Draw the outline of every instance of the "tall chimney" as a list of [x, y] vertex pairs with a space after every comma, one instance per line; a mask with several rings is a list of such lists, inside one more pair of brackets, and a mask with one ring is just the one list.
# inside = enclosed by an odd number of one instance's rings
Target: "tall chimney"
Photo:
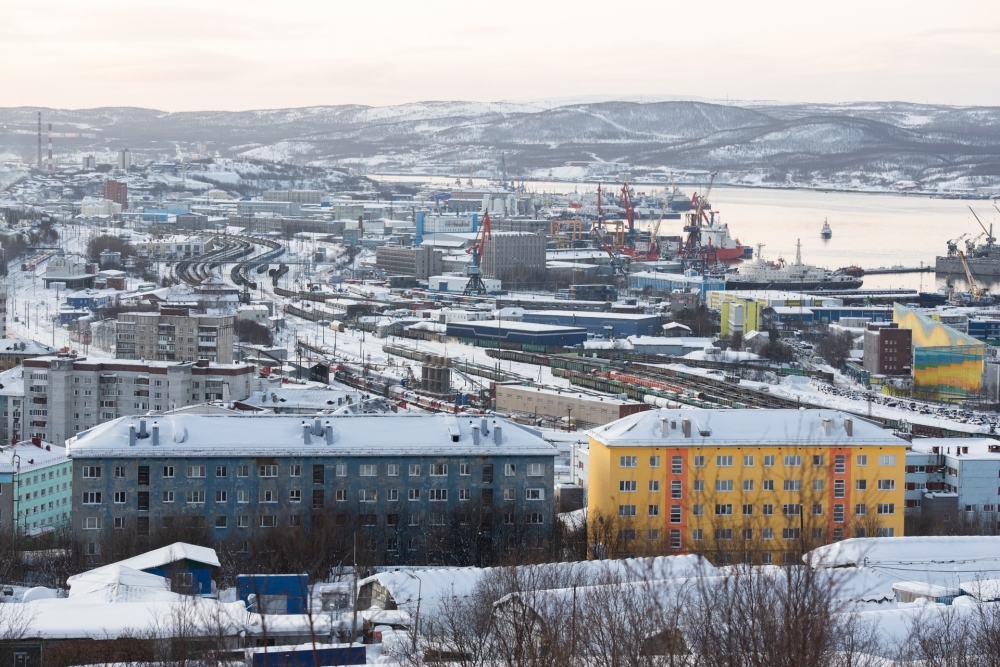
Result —
[[665, 417], [661, 417], [659, 421], [660, 422], [661, 436], [663, 438], [667, 437], [669, 432], [669, 420]]

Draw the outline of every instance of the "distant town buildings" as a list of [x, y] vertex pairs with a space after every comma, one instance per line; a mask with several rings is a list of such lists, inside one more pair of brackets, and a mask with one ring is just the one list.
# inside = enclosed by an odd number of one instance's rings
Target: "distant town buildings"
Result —
[[117, 203], [123, 211], [128, 208], [128, 188], [127, 183], [108, 179], [104, 185], [104, 199]]
[[318, 190], [275, 190], [271, 189], [264, 192], [261, 198], [265, 201], [292, 202], [299, 204], [310, 204], [317, 205], [321, 203], [324, 193]]

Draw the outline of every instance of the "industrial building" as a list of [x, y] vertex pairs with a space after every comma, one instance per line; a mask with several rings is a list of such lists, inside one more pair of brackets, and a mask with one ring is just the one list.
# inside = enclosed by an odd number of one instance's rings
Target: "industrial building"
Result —
[[863, 366], [871, 375], [910, 376], [912, 369], [912, 333], [910, 329], [901, 328], [895, 323], [873, 324], [869, 323], [864, 330]]
[[432, 276], [440, 275], [443, 271], [442, 252], [431, 247], [416, 247], [393, 245], [386, 245], [376, 248], [376, 266], [385, 272], [386, 276], [413, 276], [420, 281], [426, 281]]
[[662, 321], [659, 315], [578, 311], [533, 311], [529, 310], [524, 312], [522, 321], [527, 323], [544, 324], [563, 326], [584, 327], [590, 334], [619, 337], [628, 336], [652, 336], [660, 334]]
[[532, 417], [540, 417], [557, 421], [564, 420], [581, 428], [588, 428], [609, 423], [638, 412], [647, 410], [651, 407], [645, 403], [609, 396], [602, 396], [524, 386], [518, 383], [494, 383], [493, 388], [495, 393], [494, 408], [498, 413]]
[[507, 282], [527, 284], [544, 278], [546, 266], [546, 237], [542, 235], [514, 232], [494, 232], [491, 237], [486, 239], [481, 260], [482, 271], [484, 278], [492, 278]]
[[262, 199], [266, 201], [293, 202], [297, 204], [305, 204], [318, 205], [322, 203], [324, 192], [317, 190], [277, 190], [271, 189], [263, 192]]
[[904, 489], [897, 481], [903, 479], [907, 442], [874, 425], [832, 410], [724, 410], [682, 409], [643, 412], [589, 431], [589, 517], [613, 517], [621, 524], [621, 539], [661, 543], [676, 551], [704, 550], [718, 553], [721, 560], [753, 543], [754, 552], [762, 552], [764, 563], [790, 559], [798, 563], [804, 544], [814, 545], [853, 536], [898, 536], [903, 534]]
[[447, 323], [446, 335], [474, 341], [499, 341], [503, 343], [549, 347], [572, 347], [583, 343], [588, 337], [587, 329], [580, 327], [562, 326], [510, 321], [488, 320], [484, 321], [464, 321]]
[[299, 416], [185, 415], [118, 419], [80, 434], [67, 443], [73, 466], [73, 526], [76, 536], [86, 544], [122, 525], [143, 534], [172, 525], [205, 529], [217, 539], [233, 538], [245, 531], [278, 528], [306, 530], [325, 521], [364, 526], [392, 557], [404, 561], [437, 532], [444, 535], [475, 520], [480, 531], [515, 532], [521, 540], [542, 541], [551, 535], [554, 517], [552, 497], [555, 449], [530, 430], [498, 418], [407, 414], [331, 416], [305, 421]]
[[37, 437], [60, 443], [77, 433], [122, 416], [175, 409], [212, 400], [242, 400], [250, 395], [254, 369], [250, 364], [224, 364], [111, 360], [89, 360], [84, 357], [62, 355], [38, 357], [24, 361], [23, 392], [27, 414], [23, 431], [11, 437]]
[[263, 214], [267, 214], [277, 216], [299, 216], [299, 203], [288, 201], [269, 201], [255, 200], [243, 201], [237, 201], [236, 212], [238, 216], [257, 216]]
[[934, 400], [955, 402], [977, 396], [980, 392], [985, 361], [986, 346], [983, 342], [917, 311], [900, 304], [894, 304], [894, 321], [899, 327], [912, 330], [913, 364], [913, 396]]
[[648, 289], [655, 293], [666, 293], [678, 290], [696, 292], [703, 300], [710, 291], [725, 290], [725, 280], [720, 277], [652, 272], [637, 272], [628, 274], [628, 285], [629, 289], [641, 291]]
[[142, 359], [168, 361], [192, 361], [205, 360], [215, 363], [229, 364], [233, 359], [233, 338], [235, 315], [221, 316], [191, 313], [187, 308], [163, 308], [158, 312], [137, 312], [120, 314], [116, 325], [117, 359]]
[[70, 498], [73, 492], [71, 481], [71, 466], [64, 447], [36, 438], [5, 446], [0, 451], [0, 529], [9, 533], [18, 530], [30, 535], [58, 529], [69, 524], [71, 508]]
[[963, 512], [968, 520], [982, 520], [983, 524], [992, 528], [1000, 521], [998, 488], [1000, 477], [1000, 442], [987, 438], [919, 438], [914, 440], [906, 456], [905, 485], [907, 511], [937, 516], [945, 520], [952, 520]]
[[[463, 293], [469, 281], [469, 277], [465, 275], [432, 275], [427, 279], [428, 289], [434, 291], [456, 293]], [[495, 294], [501, 290], [501, 281], [496, 279], [488, 278], [483, 278], [484, 285], [488, 294]]]

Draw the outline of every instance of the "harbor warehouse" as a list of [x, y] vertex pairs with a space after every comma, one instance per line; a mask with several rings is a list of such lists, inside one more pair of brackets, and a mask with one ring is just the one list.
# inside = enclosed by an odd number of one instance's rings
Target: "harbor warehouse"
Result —
[[525, 311], [522, 318], [523, 322], [529, 323], [576, 327], [584, 327], [590, 334], [601, 335], [610, 332], [615, 337], [659, 334], [661, 323], [659, 315], [636, 314], [578, 311], [543, 310], [545, 311]]
[[465, 321], [449, 322], [446, 329], [447, 335], [470, 340], [499, 341], [506, 343], [561, 347], [569, 347], [581, 344], [588, 339], [587, 329], [577, 326], [561, 326], [510, 321], [485, 320], [487, 321]]
[[702, 550], [715, 554], [716, 562], [738, 562], [749, 544], [764, 563], [797, 562], [803, 549], [846, 537], [903, 535], [904, 499], [903, 484], [907, 442], [874, 425], [832, 410], [741, 410], [665, 409], [639, 413], [589, 431], [589, 517], [615, 517], [626, 539], [661, 542], [674, 551]]

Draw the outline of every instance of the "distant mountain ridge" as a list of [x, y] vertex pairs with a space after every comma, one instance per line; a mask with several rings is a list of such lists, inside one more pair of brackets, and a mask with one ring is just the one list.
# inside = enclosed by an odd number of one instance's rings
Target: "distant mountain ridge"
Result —
[[662, 167], [719, 170], [729, 182], [888, 185], [900, 179], [968, 187], [1000, 185], [1000, 107], [955, 107], [894, 102], [845, 104], [722, 104], [696, 101], [604, 102], [546, 107], [535, 103], [427, 102], [384, 107], [349, 105], [246, 111], [167, 112], [128, 107], [75, 110], [0, 108], [0, 154], [31, 157], [36, 149], [37, 112], [59, 132], [92, 132], [97, 138], [57, 138], [56, 151], [108, 151], [126, 147], [142, 153], [166, 157], [192, 153], [199, 142], [225, 157], [275, 157], [296, 163], [365, 165], [370, 169], [407, 170], [423, 167], [481, 168], [495, 165], [502, 150], [510, 174], [523, 176], [563, 165], [567, 161], [615, 161], [629, 164], [637, 171]]

